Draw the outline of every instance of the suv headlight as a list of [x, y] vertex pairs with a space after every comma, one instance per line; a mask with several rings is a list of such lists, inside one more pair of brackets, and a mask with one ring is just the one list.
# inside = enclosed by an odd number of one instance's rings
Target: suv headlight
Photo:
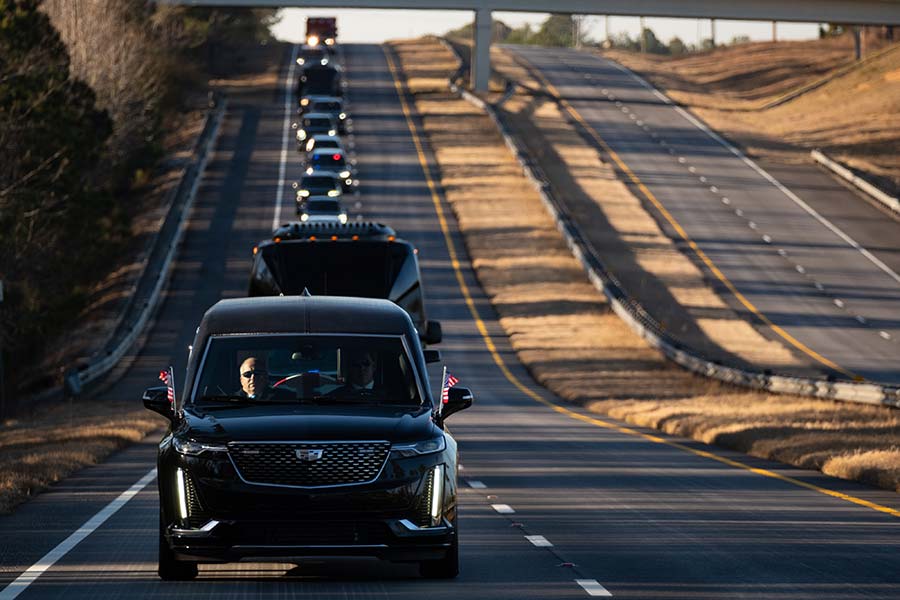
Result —
[[440, 452], [446, 449], [445, 437], [442, 435], [438, 437], [414, 443], [404, 444], [396, 444], [391, 446], [391, 453], [398, 457], [410, 457]]
[[339, 176], [344, 179], [346, 179], [350, 177], [350, 171], [348, 170], [344, 170], [339, 173]]
[[179, 454], [190, 456], [199, 456], [206, 452], [227, 452], [227, 447], [223, 445], [203, 443], [187, 439], [182, 439], [175, 437], [173, 440], [173, 446]]

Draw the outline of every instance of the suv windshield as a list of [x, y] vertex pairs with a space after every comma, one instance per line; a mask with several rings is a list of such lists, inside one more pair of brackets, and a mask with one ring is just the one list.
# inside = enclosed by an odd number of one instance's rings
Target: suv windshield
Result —
[[337, 189], [337, 185], [333, 176], [304, 176], [301, 180], [301, 188], [313, 191], [320, 191], [324, 192], [333, 189]]
[[306, 129], [327, 130], [331, 130], [331, 123], [328, 119], [322, 118], [307, 118], [304, 123]]
[[211, 338], [198, 375], [194, 403], [200, 405], [228, 402], [290, 403], [323, 405], [356, 404], [420, 406], [422, 402], [413, 365], [400, 337], [299, 335], [268, 335], [216, 336]]
[[306, 207], [309, 212], [334, 213], [340, 213], [340, 208], [338, 201], [324, 200], [311, 200], [307, 202]]
[[340, 103], [336, 101], [321, 101], [313, 103], [313, 110], [317, 112], [321, 112], [334, 113], [340, 112], [342, 108]]

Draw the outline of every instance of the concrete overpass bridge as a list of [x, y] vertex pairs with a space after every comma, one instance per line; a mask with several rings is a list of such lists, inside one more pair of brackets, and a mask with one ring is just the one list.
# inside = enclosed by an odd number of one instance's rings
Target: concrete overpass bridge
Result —
[[198, 6], [238, 7], [372, 8], [377, 9], [460, 10], [472, 10], [475, 14], [474, 40], [475, 46], [472, 63], [472, 81], [476, 91], [486, 91], [490, 74], [490, 49], [493, 11], [518, 12], [543, 12], [629, 16], [696, 18], [808, 22], [826, 22], [861, 25], [900, 25], [900, 0], [755, 0], [459, 0], [158, 0], [162, 3]]

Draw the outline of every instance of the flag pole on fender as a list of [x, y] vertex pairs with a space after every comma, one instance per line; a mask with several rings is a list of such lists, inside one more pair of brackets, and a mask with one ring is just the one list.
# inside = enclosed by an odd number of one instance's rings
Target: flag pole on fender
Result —
[[167, 370], [161, 371], [159, 377], [162, 382], [167, 386], [167, 398], [174, 413], [176, 407], [175, 402], [175, 394], [174, 371], [171, 365]]

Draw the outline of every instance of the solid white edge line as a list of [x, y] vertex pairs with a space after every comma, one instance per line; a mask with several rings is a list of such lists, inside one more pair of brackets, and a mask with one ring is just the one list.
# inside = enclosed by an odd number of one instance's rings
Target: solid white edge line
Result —
[[152, 481], [156, 478], [157, 469], [153, 468], [137, 482], [98, 512], [78, 529], [25, 571], [5, 588], [0, 593], [0, 600], [11, 600], [15, 598], [77, 545], [91, 534], [120, 509]]
[[849, 245], [859, 252], [871, 262], [898, 283], [900, 283], [900, 276], [888, 266], [844, 232], [821, 215], [814, 209], [740, 151], [689, 113], [669, 99], [644, 79], [625, 67], [614, 62], [609, 61], [614, 67], [628, 75], [651, 92], [665, 103], [673, 108], [684, 118], [728, 150], [775, 187], [811, 216]]
[[585, 590], [589, 596], [598, 597], [612, 597], [612, 594], [595, 579], [576, 579], [575, 582]]
[[466, 483], [468, 483], [469, 487], [476, 489], [485, 489], [488, 487], [483, 482], [475, 480], [470, 480]]
[[491, 506], [497, 513], [502, 514], [511, 514], [515, 513], [515, 510], [507, 504], [492, 504]]
[[528, 535], [524, 538], [537, 547], [553, 547], [553, 544], [543, 536], [539, 535]]
[[285, 119], [282, 140], [282, 148], [280, 158], [278, 186], [276, 192], [275, 209], [273, 217], [271, 229], [274, 231], [280, 224], [284, 191], [290, 129], [291, 115], [292, 94], [291, 87], [294, 77], [296, 62], [299, 46], [295, 44], [292, 48], [290, 63], [285, 83], [285, 98], [284, 107]]

